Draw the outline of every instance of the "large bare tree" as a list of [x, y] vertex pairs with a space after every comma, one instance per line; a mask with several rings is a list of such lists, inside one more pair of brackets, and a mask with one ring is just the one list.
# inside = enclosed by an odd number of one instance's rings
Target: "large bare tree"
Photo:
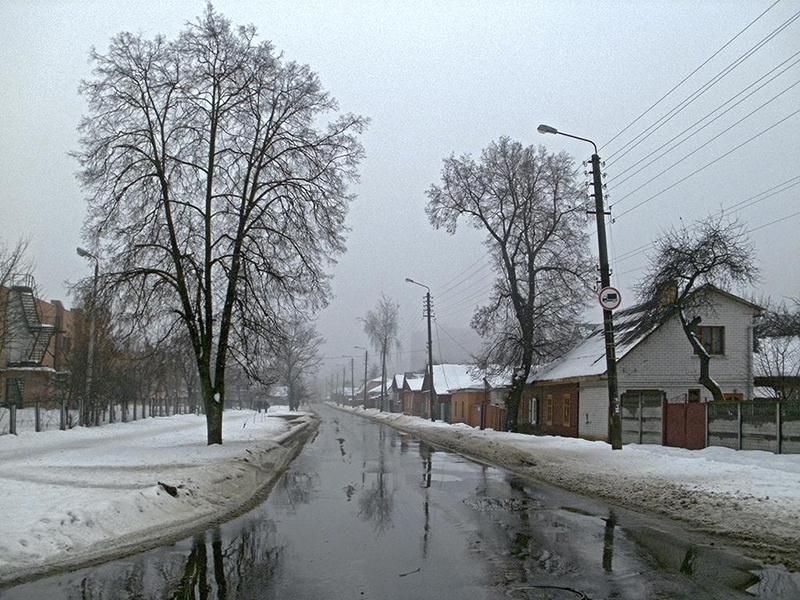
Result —
[[381, 388], [380, 411], [384, 410], [386, 394], [386, 361], [393, 351], [400, 347], [399, 334], [399, 305], [383, 294], [380, 299], [374, 310], [369, 310], [362, 320], [365, 332], [371, 344], [379, 354], [381, 358]]
[[725, 400], [721, 389], [710, 373], [711, 354], [700, 338], [699, 329], [702, 319], [700, 312], [713, 310], [706, 286], [726, 287], [733, 284], [744, 285], [754, 283], [759, 275], [754, 259], [754, 250], [743, 225], [722, 215], [706, 217], [690, 226], [683, 225], [669, 229], [656, 240], [649, 268], [638, 288], [639, 299], [646, 308], [639, 329], [646, 329], [677, 315], [685, 335], [700, 362], [700, 374], [698, 380], [711, 394], [715, 401]]
[[344, 221], [351, 197], [346, 188], [356, 177], [362, 150], [358, 139], [366, 120], [350, 114], [336, 115], [337, 105], [308, 66], [284, 60], [267, 41], [258, 42], [253, 26], [235, 27], [209, 5], [202, 17], [187, 26], [175, 40], [124, 33], [114, 37], [106, 54], [92, 52], [93, 77], [81, 85], [89, 110], [80, 126], [81, 148], [77, 154], [90, 207], [84, 233], [104, 260], [105, 284], [114, 286], [127, 308], [151, 322], [163, 322], [186, 330], [195, 360], [207, 416], [208, 444], [221, 443], [226, 364], [232, 359], [248, 370], [250, 357], [268, 351], [283, 317], [323, 306], [328, 295], [328, 265], [343, 249]]
[[586, 197], [575, 181], [575, 169], [572, 159], [564, 153], [550, 154], [543, 148], [527, 147], [504, 137], [486, 147], [478, 160], [468, 155], [445, 158], [440, 184], [429, 187], [427, 213], [432, 225], [454, 234], [461, 219], [485, 233], [495, 276], [489, 303], [477, 310], [470, 325], [485, 339], [481, 362], [497, 370], [511, 373], [511, 383], [506, 400], [506, 425], [509, 430], [516, 430], [521, 396], [532, 365], [548, 360], [565, 351], [575, 340], [575, 327], [590, 291], [592, 272], [586, 229]]

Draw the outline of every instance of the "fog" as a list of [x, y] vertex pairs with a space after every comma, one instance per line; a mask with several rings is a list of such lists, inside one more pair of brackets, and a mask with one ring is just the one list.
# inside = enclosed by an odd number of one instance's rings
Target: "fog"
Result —
[[[588, 159], [592, 146], [562, 137], [536, 134], [539, 122], [597, 141], [605, 158], [718, 73], [800, 9], [798, 1], [779, 3], [622, 136], [606, 143], [770, 6], [771, 2], [436, 2], [270, 2], [216, 2], [215, 7], [238, 24], [251, 23], [289, 59], [310, 64], [343, 109], [370, 117], [372, 123], [363, 139], [366, 153], [349, 218], [348, 249], [333, 269], [331, 304], [318, 317], [328, 372], [341, 369], [357, 345], [367, 345], [358, 320], [384, 293], [401, 303], [402, 345], [390, 368], [409, 369], [424, 365], [423, 289], [404, 282], [406, 276], [431, 286], [435, 306], [434, 361], [457, 361], [477, 348], [477, 338], [468, 326], [473, 307], [486, 297], [491, 279], [481, 235], [465, 223], [454, 236], [432, 229], [425, 214], [425, 190], [438, 180], [442, 159], [452, 153], [477, 153], [500, 135], [572, 153], [578, 162]], [[74, 175], [78, 167], [68, 153], [78, 148], [76, 126], [84, 108], [77, 91], [80, 79], [89, 76], [88, 52], [93, 45], [102, 51], [121, 29], [172, 36], [204, 9], [204, 2], [33, 2], [7, 0], [0, 5], [0, 136], [2, 239], [29, 237], [37, 282], [47, 298], [66, 298], [66, 284], [88, 274], [90, 266], [75, 254], [85, 213], [82, 192]], [[648, 261], [645, 253], [626, 255], [652, 240], [665, 228], [732, 206], [800, 174], [800, 115], [790, 116], [800, 105], [799, 66], [786, 71], [687, 142], [624, 183], [608, 185], [614, 222], [609, 231], [613, 283], [620, 287], [626, 305], [634, 301], [633, 289]], [[767, 225], [800, 210], [796, 187], [735, 213], [751, 229], [762, 277], [758, 289], [736, 291], [755, 296], [800, 297], [800, 215]], [[794, 22], [645, 141], [606, 169], [610, 180], [800, 50], [800, 23]], [[717, 158], [713, 164], [623, 216], [618, 216]], [[626, 198], [627, 194], [695, 149], [692, 155]], [[739, 123], [735, 123], [783, 91], [781, 95]]]

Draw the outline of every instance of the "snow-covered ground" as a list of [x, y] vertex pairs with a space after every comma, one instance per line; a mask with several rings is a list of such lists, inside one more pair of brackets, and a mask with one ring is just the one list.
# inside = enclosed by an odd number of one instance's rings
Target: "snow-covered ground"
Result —
[[642, 511], [662, 514], [689, 522], [699, 530], [729, 536], [767, 558], [772, 557], [800, 567], [800, 455], [778, 455], [761, 451], [739, 451], [718, 447], [696, 451], [653, 445], [626, 445], [622, 451], [612, 451], [607, 443], [573, 438], [519, 434], [476, 429], [464, 424], [449, 424], [398, 414], [335, 406], [340, 409], [362, 415], [411, 433], [429, 442], [577, 492], [603, 497], [611, 502]]
[[[316, 418], [306, 413], [289, 413], [284, 407], [272, 407], [268, 413], [232, 410], [224, 411], [223, 445], [207, 446], [205, 416], [187, 415], [153, 418], [92, 428], [1, 436], [0, 446], [0, 582], [36, 573], [133, 551], [156, 542], [172, 538], [235, 513], [257, 498], [293, 458], [304, 437], [299, 434], [316, 423]], [[177, 498], [169, 494], [158, 482], [177, 487]]]

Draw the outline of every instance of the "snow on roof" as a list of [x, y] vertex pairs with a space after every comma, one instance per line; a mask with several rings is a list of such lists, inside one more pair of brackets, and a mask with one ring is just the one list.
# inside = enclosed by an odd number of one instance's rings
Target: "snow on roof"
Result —
[[480, 372], [474, 371], [475, 366], [466, 364], [441, 364], [433, 366], [433, 370], [434, 390], [439, 394], [446, 393], [450, 393], [454, 391], [468, 389], [484, 389], [484, 383]]
[[424, 379], [424, 375], [405, 375], [405, 382], [408, 386], [411, 391], [421, 391]]
[[396, 388], [401, 389], [402, 389], [403, 385], [403, 382], [405, 375], [404, 373], [398, 373], [394, 375], [394, 384]]
[[281, 397], [285, 398], [288, 397], [288, 387], [281, 385], [271, 385], [267, 391], [267, 395], [271, 397]]
[[[562, 357], [551, 362], [533, 367], [527, 382], [558, 380], [580, 377], [600, 376], [606, 373], [605, 348], [605, 339], [602, 325], [595, 325], [587, 337]], [[629, 309], [617, 312], [614, 327], [616, 338], [615, 352], [618, 361], [658, 326], [641, 331], [636, 329], [640, 323], [643, 309], [640, 305]]]
[[753, 397], [756, 399], [778, 399], [778, 394], [774, 388], [763, 386], [758, 386], [753, 388]]

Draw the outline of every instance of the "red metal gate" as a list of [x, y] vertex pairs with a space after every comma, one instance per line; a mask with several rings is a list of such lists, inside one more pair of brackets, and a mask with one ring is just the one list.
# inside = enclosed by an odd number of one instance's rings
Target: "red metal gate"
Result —
[[701, 403], [665, 403], [665, 437], [664, 442], [665, 446], [680, 447], [690, 449], [703, 449], [705, 445], [705, 405]]

